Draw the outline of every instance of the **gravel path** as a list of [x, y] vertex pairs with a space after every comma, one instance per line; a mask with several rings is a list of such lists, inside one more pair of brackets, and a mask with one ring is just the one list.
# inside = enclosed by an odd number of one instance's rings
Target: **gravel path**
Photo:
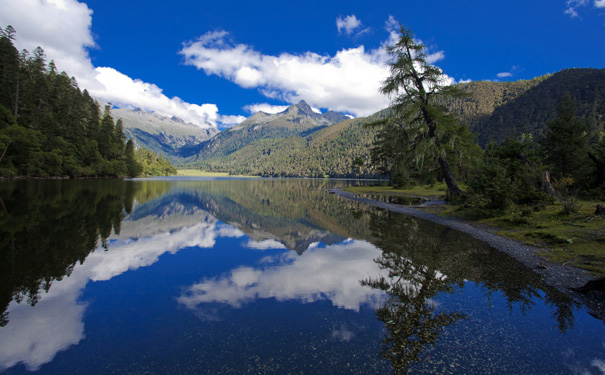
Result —
[[569, 266], [551, 262], [537, 255], [536, 252], [539, 248], [523, 244], [517, 241], [499, 236], [483, 228], [479, 228], [477, 224], [463, 219], [452, 217], [443, 217], [436, 214], [424, 211], [417, 207], [392, 204], [359, 197], [355, 194], [337, 189], [328, 190], [341, 197], [388, 210], [420, 218], [460, 231], [488, 244], [494, 248], [509, 255], [541, 275], [546, 283], [569, 295], [575, 300], [587, 306], [592, 314], [603, 320], [605, 319], [605, 299], [602, 293], [595, 292], [587, 294], [579, 293], [569, 289], [582, 286], [595, 277], [587, 271]]

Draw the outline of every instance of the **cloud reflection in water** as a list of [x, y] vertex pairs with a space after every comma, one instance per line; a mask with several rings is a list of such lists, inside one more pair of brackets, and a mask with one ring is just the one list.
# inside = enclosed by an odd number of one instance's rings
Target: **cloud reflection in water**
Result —
[[[234, 227], [222, 224], [214, 217], [202, 211], [191, 216], [189, 225], [179, 228], [149, 229], [148, 236], [140, 238], [115, 237], [110, 241], [109, 252], [100, 247], [90, 254], [82, 264], [76, 264], [70, 276], [54, 283], [48, 293], [41, 294], [39, 302], [34, 306], [23, 303], [11, 302], [8, 309], [11, 319], [0, 335], [0, 371], [21, 363], [30, 371], [38, 370], [42, 365], [51, 361], [57, 353], [79, 343], [85, 336], [83, 318], [87, 305], [77, 301], [88, 282], [109, 280], [127, 271], [149, 266], [157, 262], [160, 256], [167, 253], [174, 254], [185, 247], [213, 248], [217, 237], [240, 237], [244, 234]], [[128, 221], [124, 221], [124, 233], [128, 233]], [[136, 221], [131, 224], [136, 226]]]
[[328, 300], [337, 307], [358, 311], [363, 303], [368, 303], [375, 307], [383, 293], [361, 285], [359, 280], [380, 274], [380, 269], [374, 261], [381, 253], [380, 249], [365, 241], [348, 240], [322, 248], [313, 243], [300, 257], [294, 251], [264, 258], [258, 267], [243, 266], [234, 269], [228, 273], [218, 277], [205, 279], [189, 288], [177, 300], [187, 307], [194, 310], [203, 303], [221, 303], [239, 307], [256, 299], [274, 298], [280, 301], [291, 300], [298, 300], [304, 303], [309, 303], [321, 300]]

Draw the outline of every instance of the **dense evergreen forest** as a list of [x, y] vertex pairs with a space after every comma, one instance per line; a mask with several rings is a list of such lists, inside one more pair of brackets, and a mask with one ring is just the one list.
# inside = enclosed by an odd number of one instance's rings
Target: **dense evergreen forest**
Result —
[[111, 105], [106, 105], [102, 114], [97, 103], [86, 90], [81, 91], [75, 79], [64, 72], [59, 73], [53, 61], [47, 64], [44, 51], [39, 47], [31, 53], [25, 50], [19, 53], [13, 43], [17, 33], [10, 25], [1, 30], [0, 39], [0, 177], [49, 177], [58, 176], [81, 177], [109, 177], [136, 176], [160, 171], [171, 174], [175, 169], [169, 167], [169, 160], [142, 151], [135, 153], [134, 143], [125, 139], [122, 120], [114, 121], [111, 114]]

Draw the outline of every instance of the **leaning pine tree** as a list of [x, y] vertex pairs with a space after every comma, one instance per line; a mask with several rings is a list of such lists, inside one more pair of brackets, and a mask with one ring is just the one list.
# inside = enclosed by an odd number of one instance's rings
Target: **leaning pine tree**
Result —
[[446, 147], [443, 143], [446, 139], [448, 144], [452, 144], [458, 127], [458, 121], [438, 104], [438, 100], [442, 101], [444, 98], [461, 96], [465, 94], [457, 88], [446, 84], [445, 76], [439, 68], [426, 62], [426, 47], [414, 40], [413, 32], [401, 26], [400, 32], [401, 36], [399, 41], [394, 45], [388, 47], [387, 51], [392, 57], [390, 64], [390, 76], [382, 83], [381, 92], [393, 98], [391, 104], [391, 120], [398, 124], [408, 143], [410, 151], [415, 159], [422, 161], [428, 158], [436, 159], [443, 177], [447, 185], [451, 198], [466, 194], [459, 187], [452, 171], [446, 158]]

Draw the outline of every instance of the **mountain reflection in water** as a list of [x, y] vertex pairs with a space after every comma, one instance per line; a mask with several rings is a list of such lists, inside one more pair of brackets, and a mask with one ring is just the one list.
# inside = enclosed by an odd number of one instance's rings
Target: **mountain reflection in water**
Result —
[[[257, 372], [378, 373], [393, 372], [462, 373], [597, 373], [604, 357], [602, 324], [589, 316], [564, 295], [544, 284], [540, 277], [512, 259], [461, 233], [421, 220], [373, 208], [327, 194], [325, 188], [348, 183], [318, 180], [207, 180], [161, 179], [140, 181], [6, 181], [0, 183], [0, 226], [2, 327], [0, 331], [0, 369], [10, 374], [38, 370], [42, 373], [97, 373], [132, 371], [152, 373], [228, 373]], [[533, 337], [526, 327], [540, 327], [541, 333]]]

